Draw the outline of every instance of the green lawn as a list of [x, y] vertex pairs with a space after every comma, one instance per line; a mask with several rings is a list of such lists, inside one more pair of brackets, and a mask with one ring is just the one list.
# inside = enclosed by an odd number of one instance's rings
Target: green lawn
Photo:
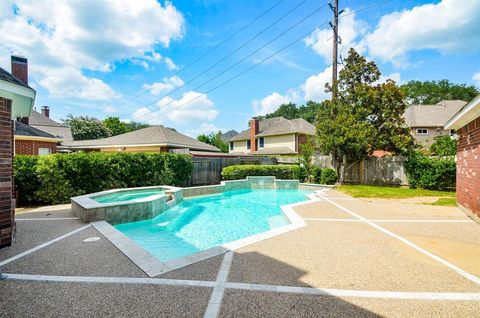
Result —
[[[455, 192], [443, 191], [426, 190], [420, 189], [415, 189], [392, 187], [377, 186], [357, 185], [342, 185], [336, 188], [336, 189], [357, 198], [409, 198], [425, 196], [430, 196], [447, 197], [454, 200]], [[438, 200], [436, 205], [447, 205], [443, 200], [440, 204]]]
[[439, 198], [436, 202], [430, 203], [431, 205], [442, 206], [456, 206], [456, 199], [451, 197], [447, 197], [449, 198]]

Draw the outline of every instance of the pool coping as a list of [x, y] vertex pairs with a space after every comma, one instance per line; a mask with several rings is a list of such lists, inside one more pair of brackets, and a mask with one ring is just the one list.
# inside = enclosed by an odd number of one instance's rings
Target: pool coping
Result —
[[286, 225], [261, 233], [250, 236], [221, 245], [186, 256], [163, 262], [129, 238], [106, 221], [101, 221], [91, 222], [92, 226], [102, 234], [106, 238], [149, 277], [155, 277], [171, 271], [176, 270], [203, 260], [223, 254], [229, 251], [234, 251], [241, 248], [306, 226], [306, 222], [295, 212], [293, 208], [299, 206], [322, 200], [316, 195], [323, 190], [316, 190], [313, 194], [306, 194], [307, 200], [291, 204], [280, 206], [282, 212], [290, 223]]

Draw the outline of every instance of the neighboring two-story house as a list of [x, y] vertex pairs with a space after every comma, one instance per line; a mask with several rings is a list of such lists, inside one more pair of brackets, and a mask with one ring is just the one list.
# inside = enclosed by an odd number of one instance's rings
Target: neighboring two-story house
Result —
[[295, 155], [300, 153], [300, 145], [307, 141], [307, 136], [314, 136], [316, 131], [314, 126], [302, 118], [289, 120], [282, 117], [267, 119], [261, 121], [254, 117], [249, 121], [250, 127], [228, 140], [230, 153], [236, 153], [256, 155]]
[[444, 100], [434, 105], [412, 105], [407, 108], [404, 115], [405, 121], [411, 131], [411, 133], [418, 142], [424, 146], [428, 146], [432, 144], [435, 137], [445, 135], [454, 136], [455, 130], [445, 129], [445, 125], [467, 102], [459, 100]]

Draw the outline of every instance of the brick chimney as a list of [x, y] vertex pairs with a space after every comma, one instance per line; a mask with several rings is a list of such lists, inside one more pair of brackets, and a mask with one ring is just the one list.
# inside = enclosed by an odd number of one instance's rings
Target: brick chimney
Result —
[[48, 106], [42, 106], [41, 109], [42, 116], [43, 115], [48, 118], [49, 118], [50, 107]]
[[252, 117], [252, 118], [250, 121], [250, 142], [251, 152], [253, 152], [257, 151], [256, 136], [258, 134], [259, 130], [259, 121], [257, 117]]
[[13, 75], [28, 85], [28, 62], [27, 58], [19, 56], [13, 55], [11, 57], [11, 71], [12, 75]]

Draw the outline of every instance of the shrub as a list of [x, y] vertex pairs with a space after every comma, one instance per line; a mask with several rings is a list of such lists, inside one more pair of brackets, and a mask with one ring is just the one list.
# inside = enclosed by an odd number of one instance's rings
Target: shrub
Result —
[[337, 182], [338, 178], [336, 171], [333, 169], [327, 168], [323, 168], [322, 171], [320, 180], [320, 184], [324, 184], [331, 185], [335, 184]]
[[244, 179], [248, 176], [274, 176], [279, 179], [295, 179], [300, 180], [302, 177], [302, 168], [296, 165], [233, 165], [223, 168], [221, 174], [224, 180], [229, 180]]
[[78, 153], [67, 155], [57, 154], [38, 157], [34, 156], [16, 156], [14, 160], [15, 171], [14, 171], [16, 187], [19, 195], [19, 202], [26, 204], [38, 203], [55, 204], [68, 202], [70, 197], [78, 195], [122, 187], [136, 187], [156, 185], [180, 185], [190, 177], [192, 169], [192, 162], [190, 157], [186, 155], [165, 153], [159, 154], [147, 154], [143, 153], [135, 154], [113, 153]]
[[417, 152], [410, 155], [405, 162], [405, 166], [410, 188], [420, 188], [432, 190], [440, 190], [451, 189], [455, 187], [456, 177], [456, 165], [454, 157], [429, 157]]
[[443, 135], [445, 136], [438, 136], [434, 138], [434, 142], [430, 147], [429, 149], [432, 155], [439, 156], [454, 156], [456, 153], [457, 144], [457, 140], [453, 139], [449, 136], [447, 135]]
[[322, 168], [315, 166], [314, 165], [311, 169], [311, 174], [309, 178], [308, 179], [307, 177], [308, 181], [318, 184], [326, 184], [331, 185], [335, 184], [338, 178], [335, 170], [328, 168]]

